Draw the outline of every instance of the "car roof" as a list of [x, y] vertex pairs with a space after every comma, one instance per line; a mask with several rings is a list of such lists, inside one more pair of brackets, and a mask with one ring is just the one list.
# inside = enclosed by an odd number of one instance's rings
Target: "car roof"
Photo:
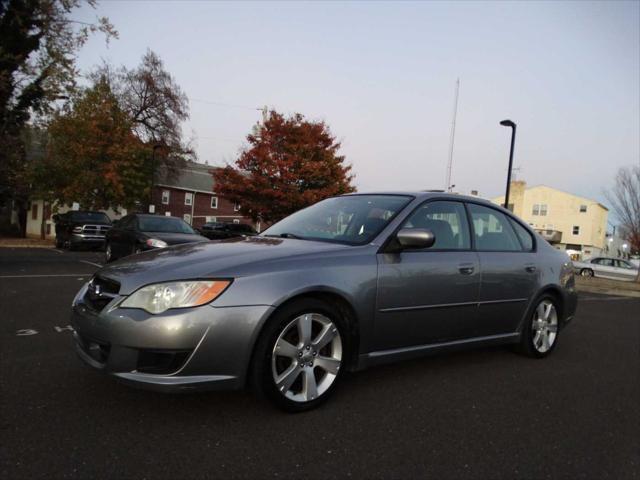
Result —
[[407, 196], [412, 196], [419, 200], [425, 200], [431, 198], [446, 199], [462, 201], [467, 201], [486, 205], [504, 210], [513, 215], [513, 213], [505, 209], [499, 205], [487, 200], [474, 196], [465, 195], [454, 193], [445, 192], [441, 190], [424, 190], [422, 191], [386, 191], [360, 192], [343, 195], [344, 196], [371, 195], [384, 195]]
[[145, 218], [166, 218], [177, 219], [181, 220], [179, 217], [173, 216], [160, 215], [152, 214], [145, 214], [135, 213], [134, 216]]

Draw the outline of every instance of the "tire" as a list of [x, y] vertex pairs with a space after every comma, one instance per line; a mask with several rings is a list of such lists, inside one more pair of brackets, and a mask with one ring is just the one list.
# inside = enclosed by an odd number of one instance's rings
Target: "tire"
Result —
[[557, 298], [553, 295], [549, 294], [544, 294], [537, 298], [533, 305], [532, 309], [528, 312], [523, 329], [520, 343], [517, 349], [522, 354], [535, 358], [543, 358], [550, 354], [555, 348], [558, 342], [559, 326], [561, 321]]
[[580, 271], [580, 275], [584, 277], [593, 277], [594, 275], [594, 274], [593, 270], [586, 268], [585, 268]]
[[[250, 367], [250, 380], [253, 388], [261, 396], [268, 399], [277, 407], [287, 412], [296, 413], [316, 408], [329, 398], [342, 377], [350, 346], [347, 324], [341, 313], [331, 305], [315, 299], [299, 299], [276, 311], [262, 331], [255, 348]], [[301, 331], [310, 331], [309, 335], [301, 335]], [[281, 378], [279, 385], [275, 382]]]

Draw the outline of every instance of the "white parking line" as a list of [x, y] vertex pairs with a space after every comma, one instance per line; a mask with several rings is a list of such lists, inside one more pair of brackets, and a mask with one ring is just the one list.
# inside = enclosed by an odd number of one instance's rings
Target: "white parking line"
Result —
[[41, 278], [64, 277], [87, 277], [93, 275], [86, 273], [80, 273], [76, 274], [43, 274], [21, 275], [4, 275], [0, 276], [0, 279], [11, 278]]
[[102, 267], [104, 265], [88, 261], [83, 260], [79, 260], [79, 262], [80, 262], [94, 266], [98, 267]]

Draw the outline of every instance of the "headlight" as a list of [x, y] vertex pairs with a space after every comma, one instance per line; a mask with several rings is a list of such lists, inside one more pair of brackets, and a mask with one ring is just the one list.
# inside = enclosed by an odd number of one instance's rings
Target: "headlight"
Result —
[[205, 281], [186, 281], [154, 284], [141, 288], [125, 299], [120, 306], [124, 308], [137, 308], [142, 309], [152, 314], [158, 314], [173, 308], [182, 308], [199, 306], [211, 302], [221, 294], [232, 282], [228, 280], [207, 280]]
[[83, 231], [83, 227], [81, 226], [77, 226], [73, 228], [73, 233], [81, 233]]
[[146, 243], [149, 247], [158, 248], [164, 248], [168, 246], [169, 245], [165, 242], [161, 240], [151, 238], [153, 239], [148, 239], [147, 238]]

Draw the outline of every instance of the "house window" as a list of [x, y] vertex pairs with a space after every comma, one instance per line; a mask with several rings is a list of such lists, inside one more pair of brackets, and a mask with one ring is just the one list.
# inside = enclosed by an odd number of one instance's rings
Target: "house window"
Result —
[[168, 190], [163, 190], [162, 193], [162, 198], [161, 200], [162, 204], [167, 205], [169, 204], [170, 200], [170, 191]]
[[584, 213], [587, 212], [587, 205], [580, 205], [580, 213]]
[[239, 211], [241, 207], [239, 203], [234, 203], [234, 210], [235, 212]]
[[537, 216], [539, 215], [540, 209], [540, 205], [538, 204], [534, 204], [533, 207], [532, 211], [532, 215]]
[[32, 220], [37, 220], [38, 216], [38, 207], [37, 203], [33, 203], [32, 206]]
[[193, 194], [194, 193], [188, 192], [186, 193], [185, 194], [185, 205], [191, 206], [193, 203]]
[[184, 214], [183, 216], [183, 220], [188, 224], [190, 225], [191, 223], [191, 215], [189, 214]]
[[540, 216], [546, 216], [547, 214], [547, 204], [540, 204]]
[[234, 219], [233, 222], [235, 224], [239, 224], [240, 222], [240, 220], [238, 219]]
[[217, 209], [218, 207], [218, 198], [214, 196], [212, 196], [211, 199], [211, 208], [213, 209]]
[[579, 235], [580, 231], [580, 227], [578, 226], [573, 226], [573, 230], [572, 231], [573, 235]]

